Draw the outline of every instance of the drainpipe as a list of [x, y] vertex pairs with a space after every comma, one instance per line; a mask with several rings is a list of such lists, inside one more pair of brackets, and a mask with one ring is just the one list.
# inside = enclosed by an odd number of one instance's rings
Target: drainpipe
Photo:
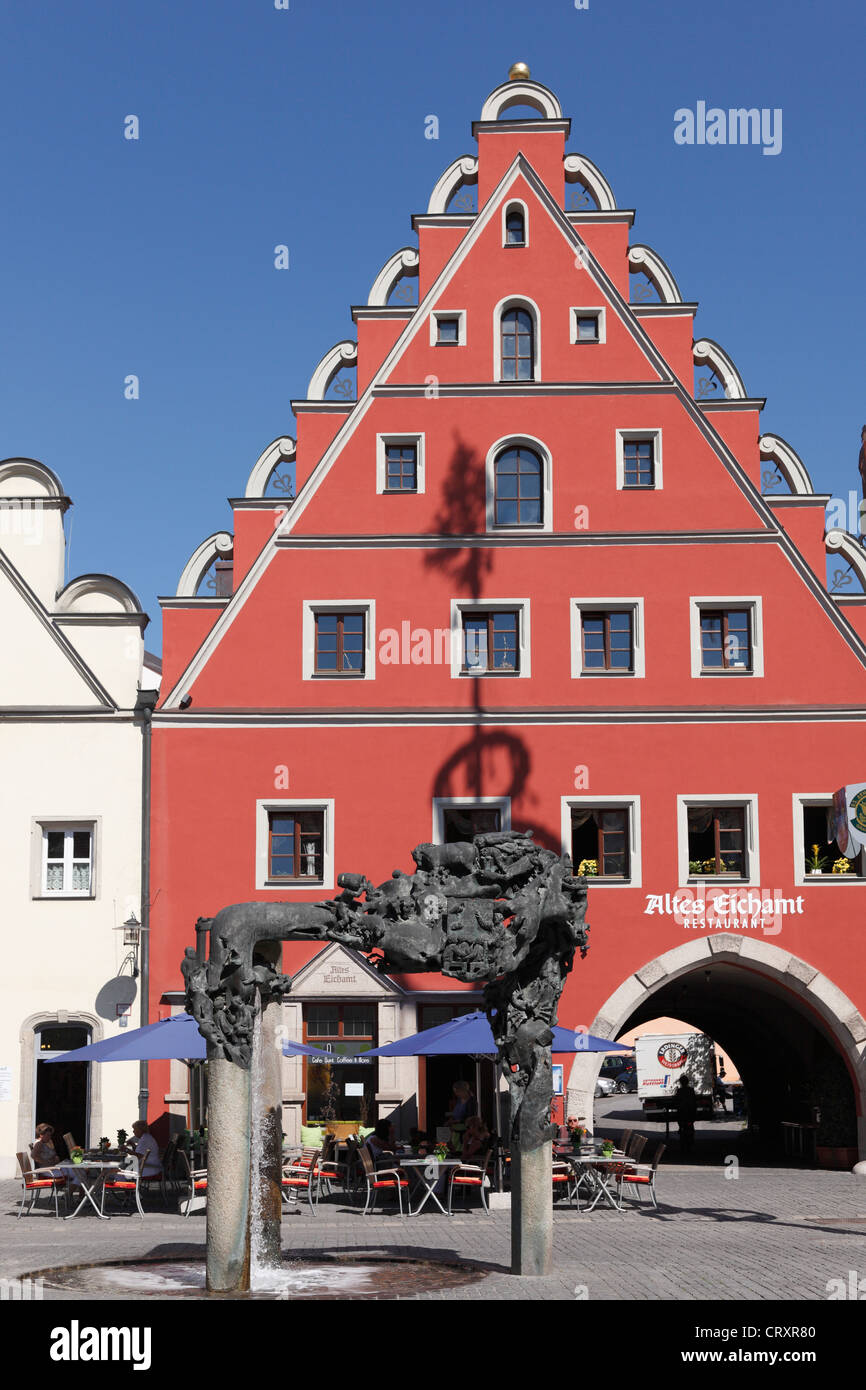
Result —
[[[135, 710], [141, 717], [142, 739], [141, 832], [140, 890], [141, 894], [140, 979], [140, 1026], [146, 1026], [149, 1016], [150, 875], [151, 758], [152, 712], [156, 705], [159, 692], [154, 690], [140, 690]], [[149, 1079], [148, 1062], [143, 1059], [140, 1063], [138, 1106], [138, 1118], [146, 1122], [149, 1098]]]

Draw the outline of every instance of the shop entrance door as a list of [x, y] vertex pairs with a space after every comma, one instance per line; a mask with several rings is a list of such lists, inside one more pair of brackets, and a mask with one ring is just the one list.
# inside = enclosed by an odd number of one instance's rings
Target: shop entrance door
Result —
[[44, 1059], [88, 1045], [91, 1041], [90, 1030], [86, 1025], [46, 1025], [37, 1031], [34, 1103], [35, 1123], [48, 1123], [53, 1126], [55, 1146], [60, 1157], [66, 1157], [66, 1147], [63, 1141], [64, 1133], [71, 1133], [78, 1145], [89, 1146], [90, 1062], [60, 1062], [48, 1065]]

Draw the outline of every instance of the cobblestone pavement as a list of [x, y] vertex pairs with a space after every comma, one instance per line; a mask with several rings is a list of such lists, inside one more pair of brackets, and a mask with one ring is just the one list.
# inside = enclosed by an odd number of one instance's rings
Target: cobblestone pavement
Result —
[[[405, 1290], [405, 1297], [425, 1299], [618, 1300], [826, 1300], [828, 1280], [866, 1277], [866, 1180], [850, 1174], [798, 1169], [741, 1167], [737, 1179], [725, 1178], [725, 1167], [671, 1167], [661, 1168], [658, 1182], [659, 1212], [629, 1204], [628, 1211], [597, 1210], [591, 1214], [556, 1208], [554, 1219], [554, 1273], [544, 1278], [518, 1280], [509, 1274], [510, 1213], [504, 1212], [404, 1218], [389, 1213], [365, 1217], [336, 1196], [322, 1203], [316, 1216], [303, 1209], [285, 1216], [282, 1225], [284, 1251], [383, 1254], [477, 1262], [489, 1275], [479, 1283], [444, 1292]], [[204, 1253], [204, 1217], [195, 1213], [188, 1220], [154, 1206], [143, 1219], [120, 1213], [105, 1223], [86, 1213], [70, 1222], [57, 1221], [47, 1209], [16, 1220], [20, 1189], [14, 1181], [0, 1183], [0, 1279], [19, 1276], [59, 1265]], [[83, 1295], [44, 1288], [45, 1299], [79, 1299]]]

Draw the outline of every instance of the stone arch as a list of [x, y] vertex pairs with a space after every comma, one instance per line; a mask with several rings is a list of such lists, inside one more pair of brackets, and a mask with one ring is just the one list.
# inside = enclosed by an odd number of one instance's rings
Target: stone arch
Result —
[[774, 434], [765, 434], [760, 437], [759, 444], [760, 456], [762, 460], [772, 460], [787, 482], [793, 495], [814, 495], [814, 490], [810, 476], [803, 461], [792, 447], [782, 438]]
[[[593, 1034], [615, 1040], [638, 1009], [671, 982], [700, 969], [706, 970], [715, 963], [736, 966], [775, 985], [793, 1010], [821, 1023], [824, 1032], [845, 1061], [853, 1086], [857, 1112], [858, 1150], [861, 1157], [866, 1156], [866, 1022], [852, 1001], [828, 977], [806, 961], [766, 941], [726, 933], [706, 935], [665, 952], [629, 975], [602, 1005], [588, 1030]], [[600, 1054], [576, 1053], [568, 1083], [568, 1113], [592, 1115], [595, 1079], [601, 1063]]]
[[272, 474], [281, 463], [294, 461], [296, 451], [296, 441], [287, 435], [271, 442], [258, 458], [249, 475], [244, 494], [245, 498], [263, 498]]
[[334, 345], [322, 358], [314, 371], [309, 383], [306, 400], [311, 401], [323, 401], [330, 384], [342, 367], [353, 367], [357, 365], [357, 343], [349, 340]]
[[432, 190], [428, 203], [427, 215], [445, 215], [452, 198], [459, 188], [465, 185], [478, 185], [478, 161], [476, 157], [464, 155], [455, 160], [442, 174]]
[[681, 293], [673, 275], [661, 257], [647, 245], [635, 244], [629, 248], [628, 259], [630, 271], [634, 273], [644, 273], [656, 289], [662, 304], [678, 304], [683, 302]]
[[693, 353], [695, 364], [709, 363], [722, 384], [727, 399], [747, 399], [747, 393], [741, 376], [729, 355], [713, 340], [701, 339], [694, 344]]
[[204, 540], [192, 554], [180, 577], [175, 596], [191, 598], [195, 597], [199, 586], [210, 565], [218, 558], [230, 558], [233, 553], [233, 538], [228, 532], [215, 533]]
[[51, 469], [37, 460], [26, 458], [8, 458], [0, 462], [0, 496], [34, 496], [62, 500], [65, 496], [60, 479]]
[[827, 531], [824, 538], [825, 548], [828, 553], [838, 554], [849, 563], [861, 585], [862, 590], [866, 594], [866, 552], [856, 537], [849, 532], [834, 528]]
[[595, 164], [582, 154], [567, 154], [564, 158], [565, 183], [580, 183], [593, 195], [600, 211], [616, 211], [617, 204], [611, 187], [606, 178]]
[[80, 576], [69, 582], [57, 597], [57, 613], [75, 612], [91, 614], [97, 612], [119, 612], [129, 614], [138, 614], [142, 612], [140, 603], [133, 591], [120, 580], [112, 576], [97, 573]]
[[[90, 1030], [92, 1044], [101, 1041], [104, 1036], [103, 1024], [97, 1016], [83, 1010], [70, 1009], [34, 1013], [23, 1020], [19, 1032], [20, 1081], [17, 1126], [18, 1138], [17, 1151], [27, 1152], [28, 1145], [32, 1142], [37, 1118], [33, 1112], [35, 1067], [35, 1036], [38, 1029], [47, 1024], [87, 1026]], [[103, 1109], [100, 1065], [90, 1064], [90, 1128], [92, 1134], [101, 1134], [103, 1125]]]
[[481, 122], [495, 122], [505, 111], [515, 106], [529, 106], [538, 112], [542, 119], [562, 119], [563, 113], [557, 97], [546, 87], [536, 81], [510, 79], [494, 90], [485, 101], [481, 114]]
[[368, 306], [385, 306], [392, 291], [399, 280], [406, 276], [418, 277], [420, 260], [418, 249], [406, 247], [398, 251], [388, 259], [373, 284], [369, 293], [367, 302]]

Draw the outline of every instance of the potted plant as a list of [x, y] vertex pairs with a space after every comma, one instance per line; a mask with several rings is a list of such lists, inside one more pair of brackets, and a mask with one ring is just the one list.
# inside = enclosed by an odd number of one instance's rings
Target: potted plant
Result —
[[602, 1142], [601, 1149], [601, 1155], [606, 1158], [610, 1158], [613, 1156], [615, 1147], [613, 1141], [609, 1139], [607, 1139]]
[[598, 876], [598, 861], [594, 859], [584, 859], [580, 861], [578, 868], [578, 876]]
[[75, 1146], [70, 1153], [71, 1161], [75, 1164], [81, 1164], [84, 1159], [84, 1150], [79, 1146]]
[[118, 1129], [117, 1136], [118, 1147], [122, 1149], [126, 1144], [128, 1137], [127, 1132], [123, 1129]]
[[828, 857], [820, 853], [820, 848], [818, 844], [811, 845], [811, 853], [807, 861], [807, 870], [810, 875], [821, 874], [825, 872], [830, 861]]
[[697, 860], [689, 860], [689, 875], [698, 875], [704, 872], [702, 862]]
[[834, 861], [832, 868], [832, 874], [845, 874], [852, 871], [852, 862], [846, 857], [843, 856]]
[[110, 1149], [110, 1139], [106, 1136], [102, 1136], [99, 1140], [98, 1146], [99, 1150], [103, 1155], [108, 1153]]

